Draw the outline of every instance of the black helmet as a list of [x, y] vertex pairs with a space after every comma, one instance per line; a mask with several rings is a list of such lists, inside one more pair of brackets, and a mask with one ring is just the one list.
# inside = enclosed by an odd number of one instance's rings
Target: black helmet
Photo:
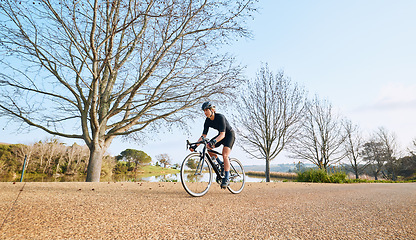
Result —
[[206, 101], [208, 102], [204, 102], [202, 106], [202, 110], [203, 110], [215, 107], [210, 101]]

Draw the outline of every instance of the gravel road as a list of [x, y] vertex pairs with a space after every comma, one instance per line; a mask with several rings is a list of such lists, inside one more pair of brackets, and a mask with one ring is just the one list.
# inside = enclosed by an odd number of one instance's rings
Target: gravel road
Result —
[[242, 193], [234, 195], [214, 184], [205, 197], [195, 198], [191, 197], [185, 192], [180, 183], [104, 183], [0, 183], [0, 239], [407, 239], [416, 239], [416, 184], [323, 184], [301, 183], [248, 183]]

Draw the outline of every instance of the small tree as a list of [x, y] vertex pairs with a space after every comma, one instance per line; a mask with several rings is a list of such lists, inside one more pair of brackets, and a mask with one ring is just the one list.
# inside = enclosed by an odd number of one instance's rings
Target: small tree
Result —
[[375, 180], [378, 180], [378, 176], [381, 171], [383, 168], [386, 160], [385, 156], [386, 154], [383, 149], [382, 144], [375, 139], [371, 139], [371, 140], [365, 143], [364, 146], [362, 153], [361, 153], [365, 161], [367, 161], [372, 173], [375, 178]]
[[123, 151], [115, 158], [119, 161], [125, 161], [129, 163], [134, 163], [136, 168], [140, 165], [142, 165], [150, 163], [152, 160], [150, 156], [149, 156], [144, 152], [139, 150], [131, 149], [127, 149]]
[[[365, 161], [367, 161], [371, 168], [372, 173], [376, 180], [381, 172], [386, 178], [396, 179], [398, 166], [397, 168], [398, 162], [396, 155], [397, 153], [397, 146], [396, 142], [395, 135], [390, 133], [384, 128], [379, 128], [377, 132], [375, 132], [369, 141], [364, 144], [364, 148], [362, 154]], [[383, 170], [387, 170], [387, 167], [390, 168], [389, 172], [385, 173], [384, 174]]]
[[171, 164], [171, 160], [169, 155], [165, 153], [164, 154], [160, 154], [156, 156], [156, 158], [159, 162], [164, 167], [166, 168], [166, 166]]
[[305, 164], [300, 161], [296, 163], [295, 164], [295, 171], [296, 173], [300, 173], [304, 172], [307, 168], [306, 169]]
[[403, 157], [399, 159], [400, 164], [399, 175], [402, 176], [407, 179], [416, 179], [416, 139], [414, 139], [411, 144], [412, 145], [407, 148], [407, 156]]
[[287, 143], [291, 141], [297, 133], [300, 120], [304, 105], [304, 99], [305, 91], [292, 82], [282, 71], [275, 75], [269, 69], [267, 64], [260, 68], [254, 81], [249, 82], [245, 89], [243, 90], [238, 103], [238, 110], [235, 117], [237, 124], [237, 131], [241, 137], [242, 148], [250, 155], [258, 159], [265, 159], [266, 167], [265, 173], [266, 177], [266, 182], [270, 182], [270, 162], [285, 148]]
[[346, 152], [346, 156], [350, 163], [352, 169], [355, 174], [356, 179], [359, 179], [359, 175], [364, 169], [367, 165], [363, 160], [360, 154], [361, 154], [363, 146], [363, 138], [360, 131], [358, 126], [353, 124], [349, 121], [345, 120], [343, 124], [346, 135], [345, 143], [344, 147]]
[[381, 142], [384, 149], [385, 155], [386, 153], [385, 158], [386, 163], [385, 168], [386, 172], [382, 172], [385, 178], [386, 178], [390, 179], [394, 181], [398, 178], [397, 177], [401, 163], [400, 164], [400, 160], [396, 136], [394, 133], [388, 131], [384, 128], [379, 128], [377, 134], [377, 136], [380, 142]]

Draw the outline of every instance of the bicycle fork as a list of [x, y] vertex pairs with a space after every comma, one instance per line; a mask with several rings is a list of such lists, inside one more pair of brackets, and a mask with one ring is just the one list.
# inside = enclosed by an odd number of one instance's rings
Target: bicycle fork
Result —
[[202, 175], [203, 165], [204, 165], [204, 161], [203, 157], [201, 157], [199, 163], [198, 161], [198, 165], [196, 169], [195, 175]]

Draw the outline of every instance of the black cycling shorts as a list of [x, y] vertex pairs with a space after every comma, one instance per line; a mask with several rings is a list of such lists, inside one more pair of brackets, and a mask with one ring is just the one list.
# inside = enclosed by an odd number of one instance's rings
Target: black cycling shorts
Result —
[[[233, 146], [235, 141], [235, 134], [233, 130], [232, 130], [227, 134], [226, 134], [224, 138], [220, 141], [215, 144], [215, 147], [220, 147], [218, 146], [222, 145], [226, 147], [229, 147], [231, 150]], [[219, 134], [214, 138], [214, 139], [219, 136]]]

